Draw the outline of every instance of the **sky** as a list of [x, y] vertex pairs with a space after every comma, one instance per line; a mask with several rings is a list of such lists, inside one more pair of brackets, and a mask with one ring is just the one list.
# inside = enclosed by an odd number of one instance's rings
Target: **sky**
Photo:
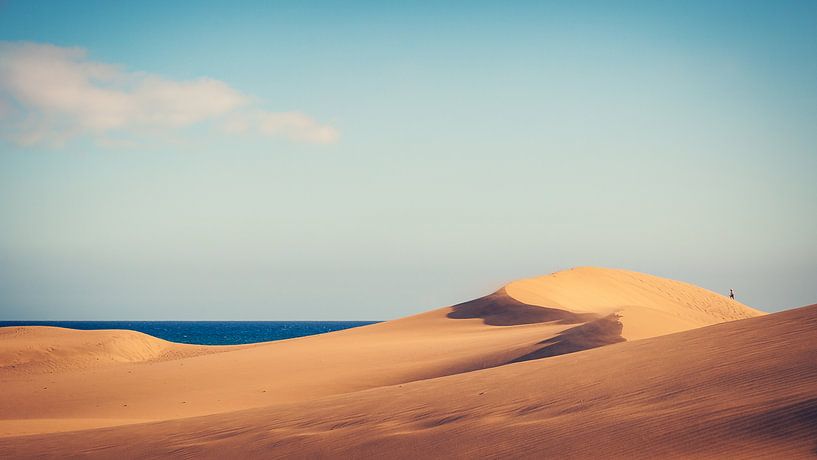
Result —
[[732, 287], [741, 302], [770, 312], [817, 302], [817, 2], [520, 2], [114, 2], [0, 1], [0, 320], [385, 320], [479, 297], [510, 281], [583, 265], [624, 268], [690, 282], [724, 294]]

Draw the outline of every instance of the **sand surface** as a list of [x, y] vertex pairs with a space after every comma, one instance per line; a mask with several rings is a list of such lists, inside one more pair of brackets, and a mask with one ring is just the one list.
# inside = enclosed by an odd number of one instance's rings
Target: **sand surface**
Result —
[[0, 450], [16, 457], [68, 455], [146, 457], [160, 455], [285, 457], [318, 455], [404, 458], [422, 456], [474, 457], [615, 456], [759, 454], [803, 456], [814, 454], [817, 424], [817, 307], [767, 315], [695, 286], [628, 271], [582, 267], [513, 283], [484, 298], [402, 319], [329, 334], [249, 346], [213, 347], [177, 345], [128, 331], [76, 331], [53, 328], [0, 328]]

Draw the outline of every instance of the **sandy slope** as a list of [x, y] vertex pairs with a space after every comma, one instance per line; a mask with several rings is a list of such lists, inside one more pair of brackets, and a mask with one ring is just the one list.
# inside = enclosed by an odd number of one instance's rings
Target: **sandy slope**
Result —
[[339, 458], [472, 458], [476, 457], [539, 458], [814, 458], [817, 450], [817, 305], [809, 307], [645, 340], [617, 344], [578, 353], [298, 403], [188, 419], [63, 434], [0, 439], [0, 450], [15, 455], [58, 455], [67, 452], [95, 457], [140, 457], [151, 456], [304, 458], [318, 455]]
[[[0, 432], [7, 436], [31, 433], [43, 433], [166, 420], [217, 413], [231, 421], [243, 418], [241, 410], [261, 407], [280, 412], [324, 398], [347, 394], [361, 395], [360, 391], [404, 384], [498, 366], [496, 370], [517, 368], [507, 363], [554, 356], [623, 341], [625, 337], [643, 337], [757, 315], [761, 313], [695, 286], [620, 270], [584, 268], [511, 284], [491, 295], [465, 303], [390, 322], [323, 335], [246, 347], [183, 347], [143, 336], [105, 342], [125, 344], [122, 351], [116, 346], [102, 347], [108, 357], [89, 363], [88, 354], [98, 353], [96, 338], [68, 346], [66, 336], [85, 334], [66, 330], [37, 331], [37, 339], [18, 341], [6, 330], [0, 337], [0, 419]], [[57, 346], [67, 351], [58, 355], [26, 354], [28, 349], [42, 350]], [[579, 354], [532, 362], [532, 367], [577, 358]], [[515, 397], [515, 383], [508, 381], [507, 395]], [[6, 365], [19, 360], [27, 355], [28, 365]], [[54, 361], [45, 366], [36, 366], [37, 358]], [[9, 438], [12, 446], [25, 438]], [[16, 328], [15, 334], [26, 333], [26, 328]], [[145, 339], [144, 348], [134, 345]], [[99, 332], [111, 336], [122, 332]], [[91, 438], [101, 432], [88, 431]]]

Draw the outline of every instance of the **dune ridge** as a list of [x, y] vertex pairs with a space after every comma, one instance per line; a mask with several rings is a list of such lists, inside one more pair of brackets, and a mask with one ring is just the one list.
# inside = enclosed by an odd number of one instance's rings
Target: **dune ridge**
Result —
[[630, 340], [651, 337], [714, 324], [759, 316], [764, 313], [721, 295], [691, 284], [626, 270], [595, 267], [580, 267], [543, 276], [515, 281], [503, 288], [510, 297], [526, 305], [566, 309], [579, 313], [583, 312], [603, 315], [616, 314], [621, 317], [623, 324], [622, 336]]

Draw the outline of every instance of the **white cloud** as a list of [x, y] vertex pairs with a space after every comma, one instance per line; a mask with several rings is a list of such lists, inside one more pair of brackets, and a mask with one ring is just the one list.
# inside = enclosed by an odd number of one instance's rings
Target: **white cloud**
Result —
[[282, 137], [295, 142], [302, 142], [322, 144], [335, 143], [340, 135], [334, 127], [320, 124], [313, 119], [299, 112], [283, 112], [277, 113], [258, 110], [245, 113], [227, 120], [224, 125], [224, 129], [227, 133], [238, 134], [256, 133], [263, 136], [274, 137]]
[[279, 137], [298, 142], [323, 143], [335, 142], [339, 135], [333, 127], [321, 124], [303, 114], [290, 112], [274, 113], [255, 107], [250, 98], [219, 80], [204, 78], [187, 81], [176, 81], [141, 72], [129, 72], [117, 66], [88, 60], [86, 51], [80, 48], [66, 48], [45, 44], [0, 42], [0, 117], [3, 121], [1, 136], [23, 145], [59, 145], [76, 138], [86, 136], [103, 145], [111, 145], [110, 136], [149, 133], [167, 133], [208, 121], [223, 125], [225, 133]]

